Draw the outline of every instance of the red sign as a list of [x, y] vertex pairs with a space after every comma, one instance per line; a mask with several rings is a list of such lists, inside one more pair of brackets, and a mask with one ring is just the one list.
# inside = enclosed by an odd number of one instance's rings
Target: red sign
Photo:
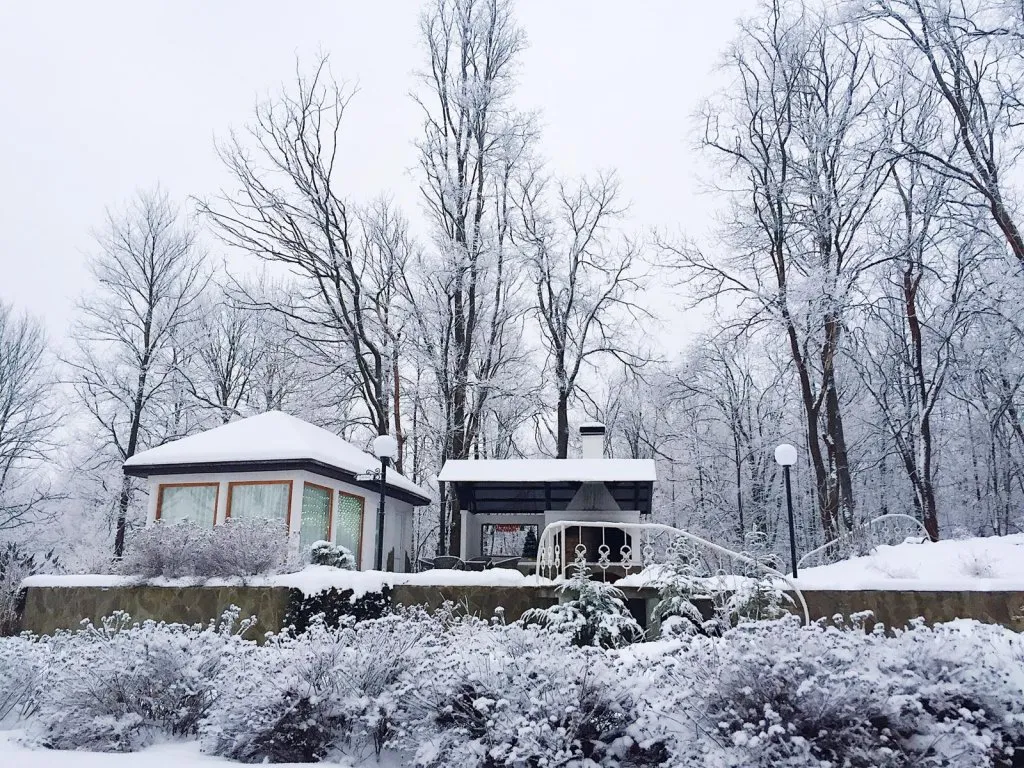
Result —
[[514, 533], [521, 532], [522, 526], [518, 524], [498, 524], [495, 526], [497, 532]]

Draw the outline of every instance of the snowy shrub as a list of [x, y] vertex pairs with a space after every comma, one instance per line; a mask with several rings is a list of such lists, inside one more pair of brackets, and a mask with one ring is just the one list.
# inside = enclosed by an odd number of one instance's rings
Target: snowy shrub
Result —
[[278, 572], [285, 566], [288, 552], [287, 531], [278, 523], [262, 520], [241, 521], [228, 519], [222, 524], [209, 528], [186, 522], [169, 525], [158, 522], [137, 531], [132, 538], [121, 566], [122, 573], [150, 578], [163, 577], [170, 578], [190, 577], [195, 578], [246, 576]]
[[305, 632], [310, 626], [319, 621], [331, 628], [337, 628], [353, 621], [362, 621], [380, 618], [390, 612], [392, 607], [391, 586], [383, 585], [381, 591], [368, 591], [357, 596], [352, 589], [339, 590], [333, 587], [307, 596], [301, 589], [289, 589], [289, 597], [283, 624], [298, 633]]
[[662, 742], [642, 743], [633, 731], [638, 711], [628, 680], [620, 678], [604, 652], [594, 647], [578, 648], [569, 645], [567, 636], [533, 625], [487, 626], [483, 621], [467, 618], [449, 630], [452, 635], [444, 647], [461, 649], [457, 654], [443, 649], [429, 656], [418, 676], [419, 685], [411, 691], [413, 715], [419, 716], [405, 737], [415, 754], [414, 766], [434, 768], [456, 765], [479, 768], [574, 765], [660, 765], [668, 756]]
[[659, 590], [659, 600], [652, 614], [652, 619], [657, 623], [661, 637], [679, 637], [714, 632], [715, 624], [706, 621], [695, 601], [699, 595], [698, 582], [699, 573], [696, 563], [696, 554], [682, 542], [675, 542], [670, 549], [668, 562], [660, 568], [655, 580]]
[[800, 627], [796, 619], [743, 625], [717, 639], [700, 639], [665, 665], [665, 691], [687, 686], [690, 717], [718, 736], [724, 764], [750, 766], [850, 766], [854, 768], [886, 768], [927, 765], [967, 768], [1014, 765], [1014, 750], [1024, 745], [1024, 682], [1021, 664], [1024, 648], [1020, 636], [1001, 628], [960, 621], [931, 629], [919, 626], [891, 637], [878, 630], [866, 635], [862, 628]]
[[35, 705], [43, 672], [44, 654], [40, 643], [34, 638], [24, 637], [0, 638], [0, 723], [10, 716], [20, 717], [31, 713]]
[[980, 552], [973, 552], [961, 558], [960, 569], [964, 575], [974, 578], [994, 578], [998, 576], [995, 566], [990, 555]]
[[202, 727], [204, 748], [211, 753], [250, 763], [315, 762], [337, 754], [361, 759], [381, 752], [401, 730], [403, 719], [399, 714], [411, 681], [408, 672], [424, 639], [438, 634], [438, 623], [421, 611], [405, 611], [398, 615], [332, 629], [317, 621], [303, 635], [281, 636], [259, 651], [245, 668], [237, 668], [225, 682], [225, 694], [216, 712], [212, 712]]
[[576, 646], [589, 646], [594, 645], [604, 648], [616, 648], [636, 642], [643, 638], [643, 630], [627, 609], [623, 592], [612, 585], [590, 579], [588, 566], [581, 560], [575, 563], [573, 576], [563, 585], [558, 588], [559, 594], [569, 598], [552, 607], [544, 609], [530, 609], [523, 614], [521, 621], [527, 624], [537, 624], [569, 635]]
[[350, 570], [356, 570], [356, 559], [354, 554], [344, 546], [324, 541], [317, 541], [312, 545], [310, 553], [310, 562], [315, 565], [320, 565]]
[[23, 579], [39, 572], [59, 570], [60, 566], [52, 551], [41, 555], [27, 552], [19, 545], [10, 541], [0, 552], [0, 636], [9, 635], [16, 631], [20, 619], [21, 605], [24, 594], [20, 586]]
[[163, 577], [172, 578], [196, 576], [199, 572], [213, 533], [210, 528], [201, 527], [191, 522], [184, 522], [171, 525], [159, 522], [138, 530], [132, 536], [121, 564], [122, 573], [150, 578]]
[[792, 605], [793, 601], [772, 578], [741, 580], [729, 595], [725, 603], [723, 618], [729, 626], [736, 626], [742, 622], [774, 620], [782, 618], [788, 614], [787, 605]]
[[229, 518], [222, 524], [215, 526], [200, 563], [199, 576], [227, 577], [256, 575], [278, 572], [285, 567], [288, 554], [288, 531], [281, 523], [267, 520], [233, 520]]
[[86, 622], [83, 631], [61, 633], [46, 642], [52, 647], [39, 697], [39, 711], [33, 732], [40, 743], [51, 748], [102, 751], [133, 751], [153, 742], [159, 735], [186, 736], [197, 732], [198, 725], [217, 699], [217, 676], [234, 655], [251, 647], [239, 638], [252, 622], [237, 623], [237, 612], [225, 614], [220, 623], [193, 627], [150, 622], [135, 625], [123, 612], [103, 620], [98, 627]]

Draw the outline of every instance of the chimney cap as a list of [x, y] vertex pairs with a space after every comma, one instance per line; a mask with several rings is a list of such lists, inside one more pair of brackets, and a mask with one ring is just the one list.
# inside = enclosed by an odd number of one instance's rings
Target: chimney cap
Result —
[[580, 425], [579, 428], [579, 433], [581, 436], [592, 435], [604, 435], [606, 431], [605, 424], [598, 422], [588, 422]]

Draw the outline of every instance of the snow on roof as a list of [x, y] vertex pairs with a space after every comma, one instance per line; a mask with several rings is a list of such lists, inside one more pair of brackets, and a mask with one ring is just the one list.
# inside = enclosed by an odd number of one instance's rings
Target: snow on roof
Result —
[[[315, 461], [348, 473], [358, 474], [380, 468], [380, 460], [333, 433], [280, 411], [271, 411], [237, 421], [136, 454], [124, 463], [124, 467], [151, 467], [232, 462], [297, 461]], [[428, 499], [429, 495], [421, 488], [393, 469], [387, 472], [387, 486]]]
[[448, 460], [437, 479], [447, 482], [543, 483], [560, 482], [652, 482], [656, 480], [655, 461], [647, 459], [533, 459], [495, 460]]

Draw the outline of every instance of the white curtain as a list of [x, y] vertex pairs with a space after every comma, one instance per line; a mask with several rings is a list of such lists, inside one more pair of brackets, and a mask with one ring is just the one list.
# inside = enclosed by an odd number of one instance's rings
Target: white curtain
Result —
[[272, 483], [246, 484], [232, 484], [230, 488], [229, 510], [231, 519], [246, 520], [263, 519], [286, 524], [291, 486], [289, 482], [274, 482]]
[[214, 484], [207, 485], [161, 486], [159, 504], [160, 520], [167, 524], [179, 523], [189, 521], [201, 526], [212, 527], [214, 519], [218, 486]]

